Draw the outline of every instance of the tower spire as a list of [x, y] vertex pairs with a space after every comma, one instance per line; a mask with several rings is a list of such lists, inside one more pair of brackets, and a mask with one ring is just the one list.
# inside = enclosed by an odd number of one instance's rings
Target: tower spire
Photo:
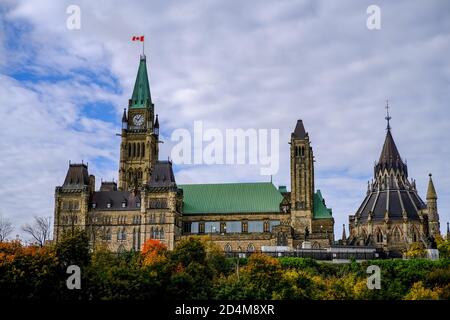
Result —
[[386, 102], [386, 115], [385, 119], [387, 120], [387, 128], [385, 128], [389, 131], [391, 130], [390, 123], [391, 117], [389, 113], [389, 103], [387, 99]]
[[152, 105], [152, 101], [150, 91], [147, 68], [146, 63], [146, 59], [145, 55], [140, 57], [140, 61], [138, 70], [133, 91], [131, 99], [129, 101], [129, 109], [144, 108]]
[[346, 233], [345, 224], [343, 224], [343, 230], [342, 237], [342, 241], [346, 241], [347, 237], [346, 238]]
[[430, 172], [429, 174], [429, 181], [428, 186], [426, 199], [429, 200], [435, 200], [437, 199], [437, 195], [435, 189], [432, 178], [432, 174]]

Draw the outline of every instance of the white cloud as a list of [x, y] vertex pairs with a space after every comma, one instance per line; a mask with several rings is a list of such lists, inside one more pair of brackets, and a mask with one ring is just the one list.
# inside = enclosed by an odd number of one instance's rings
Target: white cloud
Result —
[[[25, 132], [7, 126], [2, 129], [2, 147], [18, 147], [17, 153], [9, 153], [0, 160], [0, 165], [11, 187], [0, 189], [0, 194], [9, 201], [9, 209], [25, 219], [30, 216], [30, 207], [51, 213], [53, 188], [63, 180], [68, 159], [92, 159], [99, 155], [117, 161], [118, 141], [114, 134], [118, 127], [118, 121], [131, 93], [136, 73], [139, 44], [129, 42], [131, 35], [145, 33], [152, 96], [161, 121], [161, 129], [167, 136], [174, 128], [191, 128], [194, 120], [202, 120], [217, 128], [281, 128], [280, 174], [273, 181], [289, 186], [288, 138], [297, 118], [302, 118], [311, 137], [316, 158], [316, 184], [334, 211], [337, 236], [341, 234], [340, 225], [348, 220], [348, 214], [356, 210], [365, 192], [366, 180], [372, 176], [373, 162], [378, 158], [384, 138], [384, 100], [389, 98], [392, 109], [393, 134], [402, 155], [408, 159], [410, 176], [416, 178], [423, 197], [426, 190], [428, 171], [433, 172], [438, 193], [442, 224], [450, 219], [450, 163], [450, 117], [447, 111], [449, 98], [450, 62], [446, 54], [450, 49], [449, 4], [430, 0], [425, 7], [421, 1], [380, 2], [382, 13], [382, 30], [369, 32], [366, 27], [366, 11], [369, 1], [274, 1], [269, 3], [256, 1], [196, 2], [129, 2], [125, 5], [109, 2], [99, 4], [88, 1], [78, 1], [82, 11], [82, 30], [70, 31], [65, 28], [65, 8], [70, 2], [39, 1], [34, 3], [18, 1], [9, 3], [5, 23], [30, 24], [23, 31], [23, 50], [5, 49], [6, 29], [0, 24], [0, 58], [9, 57], [9, 64], [0, 63], [5, 70], [27, 70], [43, 75], [50, 71], [70, 75], [70, 79], [52, 83], [16, 82], [6, 76], [2, 77], [1, 114], [10, 123], [26, 115], [28, 128]], [[257, 168], [180, 167], [176, 179], [189, 182], [261, 180]], [[106, 100], [114, 106], [117, 117], [116, 123], [109, 123], [87, 116], [80, 107], [80, 102], [93, 103]], [[118, 88], [117, 94], [95, 83], [86, 83], [79, 69], [90, 70], [101, 82]], [[40, 203], [26, 208], [18, 205], [28, 195]], [[161, 146], [161, 159], [168, 157], [170, 142]], [[108, 168], [94, 174], [115, 174], [116, 166]], [[70, 124], [76, 123], [83, 128], [75, 132]], [[14, 192], [26, 184], [28, 189], [21, 193]], [[15, 111], [10, 111], [11, 101], [15, 101]], [[36, 154], [35, 145], [43, 146]], [[32, 187], [37, 180], [41, 187]], [[29, 157], [19, 157], [24, 151]]]

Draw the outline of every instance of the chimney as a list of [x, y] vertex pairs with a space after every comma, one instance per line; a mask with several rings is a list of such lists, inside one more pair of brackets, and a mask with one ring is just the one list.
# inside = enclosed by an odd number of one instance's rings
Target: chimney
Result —
[[91, 193], [95, 192], [95, 176], [93, 175], [89, 175], [89, 189]]

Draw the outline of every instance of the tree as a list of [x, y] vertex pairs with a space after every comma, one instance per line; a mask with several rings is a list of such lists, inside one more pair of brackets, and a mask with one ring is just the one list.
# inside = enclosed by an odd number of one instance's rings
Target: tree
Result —
[[6, 218], [2, 216], [0, 216], [0, 242], [2, 242], [11, 234], [14, 229], [11, 222]]
[[450, 239], [444, 239], [441, 235], [437, 235], [436, 238], [437, 248], [439, 251], [440, 258], [450, 258]]
[[85, 231], [79, 230], [75, 230], [74, 233], [70, 232], [66, 232], [63, 236], [61, 240], [56, 244], [56, 254], [65, 267], [71, 265], [86, 266], [90, 262], [89, 241], [88, 237]]
[[26, 224], [21, 228], [24, 232], [29, 234], [35, 241], [38, 245], [42, 247], [49, 238], [50, 236], [51, 218], [49, 217], [34, 217], [34, 221], [33, 224]]
[[142, 248], [143, 266], [152, 266], [163, 263], [167, 261], [167, 249], [166, 245], [161, 242], [157, 240], [149, 239], [144, 244]]

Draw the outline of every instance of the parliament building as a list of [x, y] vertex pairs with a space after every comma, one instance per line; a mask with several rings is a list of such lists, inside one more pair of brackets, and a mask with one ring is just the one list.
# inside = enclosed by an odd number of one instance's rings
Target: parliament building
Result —
[[[59, 241], [65, 232], [78, 228], [85, 229], [88, 233], [92, 246], [103, 245], [113, 251], [140, 250], [144, 242], [149, 239], [161, 240], [171, 250], [180, 239], [194, 235], [204, 237], [220, 246], [226, 252], [251, 252], [260, 251], [262, 246], [275, 246], [301, 249], [306, 243], [313, 249], [328, 248], [335, 244], [333, 211], [328, 208], [320, 191], [314, 188], [314, 156], [309, 136], [301, 119], [294, 123], [290, 140], [290, 191], [284, 186], [275, 187], [271, 182], [205, 184], [177, 184], [172, 161], [159, 161], [159, 122], [151, 96], [145, 56], [141, 56], [132, 96], [123, 114], [121, 136], [118, 181], [101, 181], [100, 190], [96, 189], [95, 176], [90, 173], [86, 163], [70, 163], [64, 182], [55, 189], [54, 240]], [[401, 160], [389, 128], [381, 156], [374, 173], [374, 181], [369, 184], [366, 197], [354, 216], [350, 216], [350, 236], [341, 240], [344, 244], [362, 246], [374, 245], [386, 250], [395, 250], [415, 241], [424, 241], [439, 232], [439, 220], [436, 203], [436, 195], [431, 178], [426, 203], [422, 201], [417, 192], [414, 181], [409, 181], [406, 164]]]

